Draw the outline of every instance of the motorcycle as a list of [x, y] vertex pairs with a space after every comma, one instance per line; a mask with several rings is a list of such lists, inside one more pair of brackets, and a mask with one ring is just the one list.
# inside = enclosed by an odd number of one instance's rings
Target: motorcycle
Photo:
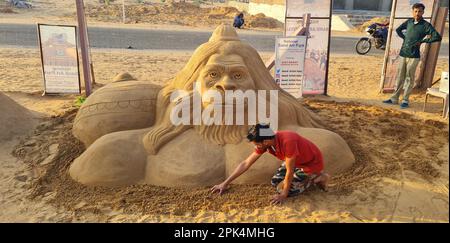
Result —
[[386, 50], [385, 49], [385, 45], [386, 41], [383, 37], [381, 33], [382, 29], [382, 27], [375, 23], [368, 26], [365, 31], [368, 33], [369, 37], [363, 37], [358, 40], [355, 47], [358, 54], [363, 55], [367, 54], [371, 49], [373, 44], [374, 45], [376, 49]]

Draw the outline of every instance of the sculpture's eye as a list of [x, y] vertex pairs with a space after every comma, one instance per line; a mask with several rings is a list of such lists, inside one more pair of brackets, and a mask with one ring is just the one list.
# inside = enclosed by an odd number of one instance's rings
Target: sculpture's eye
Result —
[[210, 72], [209, 75], [210, 78], [217, 78], [218, 77], [218, 73], [216, 72]]
[[233, 75], [234, 79], [238, 80], [242, 78], [242, 75], [239, 73], [237, 73]]

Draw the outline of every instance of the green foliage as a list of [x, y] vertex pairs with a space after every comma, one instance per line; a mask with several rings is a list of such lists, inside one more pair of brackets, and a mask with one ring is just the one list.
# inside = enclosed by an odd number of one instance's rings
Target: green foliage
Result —
[[87, 97], [81, 96], [77, 96], [76, 101], [75, 99], [75, 104], [73, 104], [77, 107], [81, 107], [81, 105], [85, 102], [86, 98]]

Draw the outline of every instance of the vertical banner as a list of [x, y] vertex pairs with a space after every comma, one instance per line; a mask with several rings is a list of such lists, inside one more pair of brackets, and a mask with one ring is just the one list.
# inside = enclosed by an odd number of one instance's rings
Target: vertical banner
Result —
[[302, 98], [302, 91], [304, 72], [305, 53], [307, 36], [297, 36], [295, 37], [280, 37], [276, 39], [275, 53], [276, 57], [275, 66], [275, 80], [278, 85], [284, 90], [291, 94], [296, 98]]
[[303, 89], [302, 93], [307, 95], [318, 94], [327, 94], [327, 85], [328, 73], [331, 20], [332, 0], [286, 0], [285, 36], [290, 36], [294, 35], [295, 30], [302, 25], [302, 18], [304, 14], [311, 14], [311, 20], [306, 51], [304, 70]]
[[74, 93], [79, 94], [81, 93], [79, 70], [79, 62], [77, 49], [76, 26], [58, 25], [52, 25], [38, 24], [38, 34], [42, 65], [44, 82], [44, 94]]
[[[397, 0], [397, 3], [392, 12], [394, 19], [393, 23], [389, 23], [392, 30], [388, 39], [391, 43], [386, 46], [390, 48], [384, 53], [387, 57], [383, 66], [383, 71], [384, 77], [382, 81], [381, 88], [381, 92], [393, 92], [396, 88], [396, 80], [398, 73], [398, 69], [399, 55], [403, 40], [397, 35], [396, 30], [400, 25], [412, 17], [412, 6], [416, 3], [423, 3], [425, 6], [425, 12], [423, 17], [426, 21], [430, 22], [434, 7], [434, 0]], [[423, 63], [426, 57], [425, 52], [427, 44], [421, 45], [420, 52], [421, 58], [417, 68], [415, 78], [421, 78]], [[417, 80], [414, 81], [416, 84]]]
[[[308, 45], [306, 51], [303, 94], [324, 94], [326, 85], [328, 61], [328, 51], [329, 41], [328, 37], [329, 33], [329, 20], [325, 19], [311, 19], [310, 28], [309, 27]], [[302, 23], [302, 19], [286, 19], [286, 36], [291, 36], [295, 30]]]

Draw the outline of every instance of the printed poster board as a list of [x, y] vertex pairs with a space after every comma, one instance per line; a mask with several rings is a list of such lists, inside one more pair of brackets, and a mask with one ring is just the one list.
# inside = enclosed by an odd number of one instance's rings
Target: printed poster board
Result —
[[296, 98], [302, 98], [302, 90], [303, 84], [305, 55], [306, 43], [307, 39], [306, 36], [297, 36], [295, 37], [278, 37], [276, 40], [275, 53], [276, 51], [275, 72], [275, 80], [278, 85], [283, 89], [292, 95]]
[[76, 26], [62, 25], [56, 25], [38, 24], [38, 35], [43, 73], [44, 83], [44, 94], [80, 94], [81, 90], [79, 70], [79, 62], [77, 48]]
[[304, 14], [311, 14], [311, 19], [309, 33], [306, 51], [304, 70], [303, 88], [302, 93], [305, 95], [310, 95], [327, 94], [328, 65], [329, 63], [329, 52], [331, 28], [331, 20], [332, 0], [286, 0], [286, 8], [285, 31], [285, 36], [292, 36], [297, 28], [302, 25], [302, 19]]
[[[308, 42], [305, 59], [305, 66], [303, 94], [324, 94], [326, 85], [329, 50], [329, 40], [328, 36], [329, 32], [329, 20], [325, 19], [311, 19]], [[286, 19], [286, 35], [290, 37], [302, 22], [302, 19]]]

